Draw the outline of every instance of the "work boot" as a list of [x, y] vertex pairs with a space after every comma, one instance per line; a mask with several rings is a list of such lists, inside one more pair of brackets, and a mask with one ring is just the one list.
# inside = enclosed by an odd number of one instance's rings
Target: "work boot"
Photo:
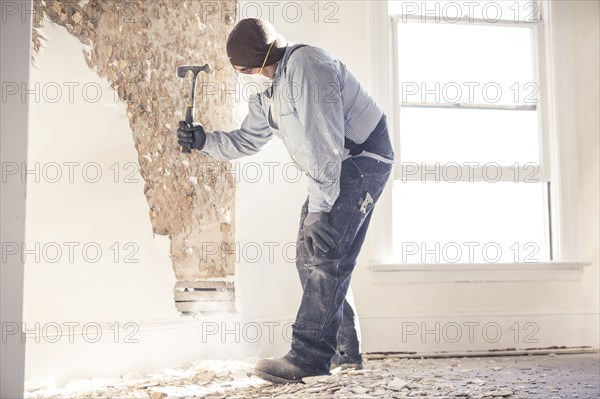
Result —
[[356, 357], [351, 358], [338, 352], [331, 358], [331, 363], [330, 370], [340, 367], [344, 370], [345, 369], [352, 369], [359, 370], [363, 369], [362, 358], [360, 354]]
[[302, 378], [319, 375], [329, 375], [329, 373], [325, 374], [317, 372], [308, 372], [301, 369], [293, 364], [285, 358], [279, 359], [262, 359], [258, 361], [255, 367], [254, 374], [259, 377], [267, 381], [278, 384], [297, 383], [303, 383]]

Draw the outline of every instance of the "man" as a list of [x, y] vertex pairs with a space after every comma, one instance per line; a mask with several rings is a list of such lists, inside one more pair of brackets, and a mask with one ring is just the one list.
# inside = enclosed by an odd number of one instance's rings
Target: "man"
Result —
[[297, 242], [296, 265], [303, 288], [303, 298], [292, 329], [291, 350], [282, 359], [263, 359], [256, 364], [255, 373], [261, 378], [276, 383], [300, 382], [304, 377], [329, 374], [330, 366], [363, 367], [352, 301], [345, 300], [354, 268], [376, 203], [389, 177], [394, 158], [384, 113], [342, 62], [335, 59], [322, 49], [307, 45], [288, 43], [267, 21], [259, 19], [243, 19], [235, 26], [227, 39], [227, 52], [233, 67], [239, 72], [259, 82], [267, 82], [266, 90], [250, 97], [249, 112], [239, 129], [229, 132], [217, 131], [206, 133], [201, 125], [190, 126], [181, 120], [178, 131], [179, 145], [206, 152], [216, 159], [227, 160], [257, 153], [274, 135], [281, 138], [295, 164], [309, 176], [308, 197], [302, 209]]

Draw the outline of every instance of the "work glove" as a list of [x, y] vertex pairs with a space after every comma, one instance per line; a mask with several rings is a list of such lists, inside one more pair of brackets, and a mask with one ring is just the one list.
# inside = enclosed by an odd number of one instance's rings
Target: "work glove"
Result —
[[311, 257], [315, 254], [317, 248], [326, 253], [335, 247], [340, 237], [340, 235], [329, 222], [329, 214], [326, 212], [309, 212], [306, 217], [303, 224], [305, 244], [308, 252]]
[[183, 147], [200, 150], [203, 148], [206, 140], [206, 134], [204, 130], [202, 125], [198, 123], [193, 123], [191, 126], [184, 121], [179, 121], [179, 126], [177, 131], [178, 139], [178, 144]]

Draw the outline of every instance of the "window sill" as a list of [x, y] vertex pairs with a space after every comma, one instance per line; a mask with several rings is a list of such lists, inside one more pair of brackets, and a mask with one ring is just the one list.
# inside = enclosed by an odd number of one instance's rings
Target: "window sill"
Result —
[[548, 262], [528, 263], [479, 263], [457, 264], [378, 264], [369, 266], [373, 283], [381, 284], [394, 283], [427, 283], [466, 282], [508, 282], [531, 281], [581, 281], [584, 267], [591, 266], [591, 262], [577, 261], [552, 261]]

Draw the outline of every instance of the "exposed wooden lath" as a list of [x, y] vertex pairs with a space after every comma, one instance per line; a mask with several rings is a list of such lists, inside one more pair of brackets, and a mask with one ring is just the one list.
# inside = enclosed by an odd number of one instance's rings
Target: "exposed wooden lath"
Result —
[[235, 291], [233, 281], [225, 280], [204, 280], [200, 281], [180, 281], [176, 283], [174, 291], [176, 307], [183, 314], [203, 314], [226, 313], [235, 312]]

